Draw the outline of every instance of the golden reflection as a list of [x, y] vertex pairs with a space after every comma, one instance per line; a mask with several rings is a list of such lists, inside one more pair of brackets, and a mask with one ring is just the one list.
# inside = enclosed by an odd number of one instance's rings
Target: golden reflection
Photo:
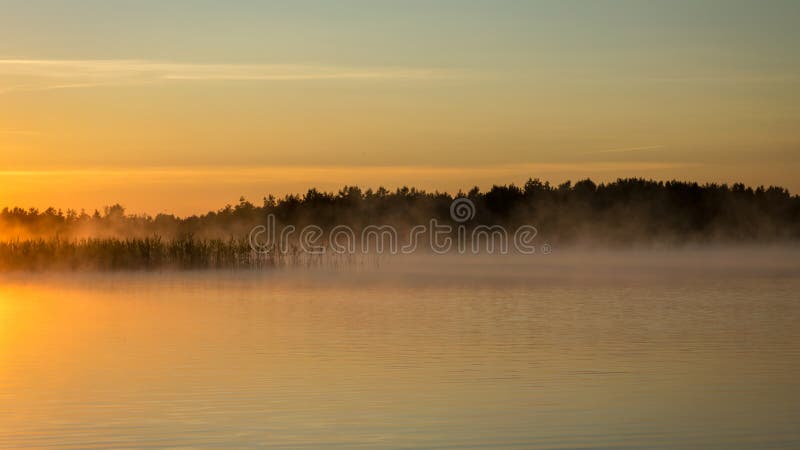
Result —
[[[649, 423], [649, 432], [690, 436], [701, 448], [706, 434], [696, 434], [695, 423], [703, 423], [719, 434], [729, 424], [761, 430], [778, 429], [797, 418], [795, 397], [788, 394], [798, 362], [774, 352], [796, 339], [796, 304], [784, 292], [794, 292], [796, 281], [710, 286], [712, 280], [687, 288], [666, 283], [630, 287], [623, 292], [603, 285], [503, 286], [496, 284], [440, 287], [397, 282], [357, 284], [329, 278], [295, 280], [267, 274], [152, 273], [29, 275], [1, 283], [0, 296], [0, 447], [85, 447], [87, 433], [100, 448], [123, 447], [146, 438], [170, 447], [194, 446], [196, 438], [218, 439], [238, 448], [268, 442], [277, 447], [336, 439], [369, 443], [386, 435], [406, 446], [445, 440], [464, 447], [471, 442], [494, 443], [509, 437], [535, 446], [558, 432], [596, 436], [609, 430], [643, 445], [627, 426], [641, 417], [662, 417], [665, 421]], [[731, 345], [749, 331], [748, 347]], [[441, 427], [445, 418], [463, 431]], [[737, 392], [735, 400], [719, 394]]]

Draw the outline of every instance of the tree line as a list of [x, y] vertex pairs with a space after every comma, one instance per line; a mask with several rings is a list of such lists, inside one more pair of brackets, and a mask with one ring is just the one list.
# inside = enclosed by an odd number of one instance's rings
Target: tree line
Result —
[[401, 230], [436, 219], [442, 223], [454, 223], [449, 207], [455, 198], [467, 198], [475, 205], [475, 214], [464, 226], [490, 225], [519, 226], [524, 224], [536, 226], [541, 238], [554, 243], [610, 243], [614, 244], [654, 242], [664, 243], [795, 240], [800, 238], [800, 197], [781, 187], [749, 187], [739, 183], [734, 185], [628, 178], [598, 184], [589, 179], [555, 185], [534, 178], [521, 185], [496, 185], [484, 192], [477, 188], [458, 193], [428, 192], [411, 187], [402, 187], [391, 191], [384, 188], [362, 190], [354, 186], [346, 186], [337, 192], [326, 192], [311, 188], [303, 195], [293, 194], [277, 198], [271, 195], [256, 204], [241, 197], [239, 202], [204, 214], [188, 216], [127, 214], [123, 205], [113, 205], [91, 213], [85, 211], [7, 207], [0, 211], [0, 228], [3, 240], [106, 238], [143, 238], [156, 236], [168, 239], [181, 239], [190, 236], [200, 239], [244, 238], [253, 226], [265, 223], [267, 216], [274, 215], [278, 223], [302, 226], [313, 224], [327, 230], [339, 224], [358, 229], [368, 225], [392, 225]]

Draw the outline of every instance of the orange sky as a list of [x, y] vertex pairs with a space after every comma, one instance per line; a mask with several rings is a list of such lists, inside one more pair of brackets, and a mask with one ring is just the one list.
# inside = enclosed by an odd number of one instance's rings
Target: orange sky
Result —
[[236, 201], [243, 195], [257, 202], [263, 195], [302, 192], [312, 187], [334, 190], [346, 184], [394, 187], [405, 185], [452, 191], [537, 177], [555, 182], [590, 177], [600, 182], [629, 176], [782, 186], [799, 193], [800, 68], [796, 59], [798, 3], [778, 1], [770, 6], [687, 2], [590, 4], [563, 2], [411, 2], [405, 5], [377, 2], [308, 2], [280, 7], [268, 2], [231, 8], [223, 5], [143, 2], [117, 5], [92, 0], [79, 3], [9, 1], [0, 15], [0, 205], [95, 209], [118, 201], [137, 212], [200, 213]]

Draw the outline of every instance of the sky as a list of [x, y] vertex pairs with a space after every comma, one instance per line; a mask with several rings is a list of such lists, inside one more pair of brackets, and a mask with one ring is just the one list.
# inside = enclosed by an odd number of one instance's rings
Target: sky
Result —
[[235, 203], [242, 195], [257, 202], [267, 194], [303, 193], [311, 186], [333, 191], [347, 184], [368, 187], [409, 185], [432, 190], [456, 191], [539, 178], [556, 183], [587, 178], [602, 181], [633, 177], [784, 186], [800, 194], [800, 2], [792, 1], [359, 1], [72, 1], [0, 0], [0, 206], [92, 209], [119, 202], [133, 212], [193, 214]]

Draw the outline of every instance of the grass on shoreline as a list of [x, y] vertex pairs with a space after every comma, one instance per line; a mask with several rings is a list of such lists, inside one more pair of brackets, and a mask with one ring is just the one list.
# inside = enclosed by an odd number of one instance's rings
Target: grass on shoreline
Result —
[[0, 270], [48, 270], [52, 269], [69, 270], [87, 269], [92, 270], [213, 269], [260, 269], [295, 264], [314, 264], [311, 260], [301, 258], [294, 253], [281, 254], [277, 252], [258, 253], [251, 249], [246, 239], [197, 239], [190, 237], [166, 240], [159, 237], [142, 238], [91, 238], [75, 240], [67, 240], [58, 238], [19, 240], [0, 242]]

